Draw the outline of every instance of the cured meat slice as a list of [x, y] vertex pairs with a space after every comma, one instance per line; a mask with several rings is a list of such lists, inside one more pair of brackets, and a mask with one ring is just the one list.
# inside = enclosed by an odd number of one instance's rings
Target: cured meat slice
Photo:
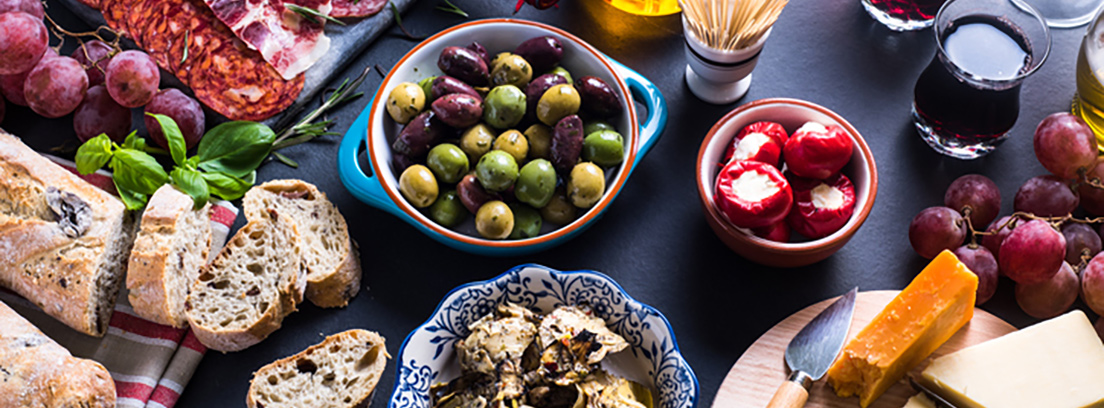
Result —
[[81, 3], [95, 9], [99, 9], [101, 5], [101, 4], [100, 0], [80, 0]]
[[268, 118], [287, 109], [295, 100], [303, 89], [304, 79], [301, 74], [290, 81], [286, 81], [254, 51], [247, 48], [245, 44], [239, 41], [229, 41], [217, 49], [209, 49], [193, 63], [190, 69], [189, 82], [197, 99], [218, 112], [234, 120], [260, 120]]
[[330, 13], [331, 17], [339, 18], [354, 17], [367, 17], [375, 14], [382, 10], [388, 0], [332, 0], [332, 9]]
[[138, 0], [100, 0], [100, 8], [107, 25], [120, 35], [133, 38], [130, 34], [127, 25], [127, 12]]
[[258, 50], [265, 60], [269, 62], [284, 79], [291, 79], [311, 66], [329, 50], [330, 40], [323, 34], [323, 21], [317, 17], [309, 19], [285, 6], [285, 4], [292, 4], [328, 15], [331, 9], [331, 0], [205, 0], [217, 17], [251, 48]]
[[[158, 27], [155, 35], [173, 38], [168, 50], [169, 59], [167, 69], [183, 82], [187, 83], [191, 75], [191, 69], [195, 62], [201, 59], [208, 51], [221, 48], [224, 44], [236, 40], [234, 34], [216, 18], [202, 0], [189, 0], [178, 2], [170, 0], [146, 0], [162, 3], [167, 9], [164, 15], [165, 25]], [[254, 53], [255, 58], [260, 58]]]

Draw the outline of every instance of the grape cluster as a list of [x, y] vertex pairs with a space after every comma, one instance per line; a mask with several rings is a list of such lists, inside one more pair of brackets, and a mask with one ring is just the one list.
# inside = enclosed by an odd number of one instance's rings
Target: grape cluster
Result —
[[1036, 158], [1050, 174], [1037, 176], [1026, 181], [1015, 193], [1013, 205], [1015, 213], [998, 218], [1001, 205], [1001, 194], [995, 183], [985, 176], [970, 173], [957, 179], [947, 188], [943, 206], [925, 208], [912, 221], [909, 228], [909, 240], [917, 254], [930, 259], [943, 250], [952, 250], [979, 278], [977, 304], [986, 303], [995, 293], [1000, 275], [1015, 282], [1015, 297], [1021, 309], [1035, 318], [1051, 318], [1069, 310], [1080, 295], [1088, 307], [1099, 315], [1104, 315], [1104, 256], [1101, 252], [1104, 225], [1098, 230], [1092, 225], [1104, 222], [1104, 218], [1078, 219], [1072, 215], [1080, 208], [1092, 216], [1104, 216], [1104, 160], [1098, 160], [1096, 140], [1090, 128], [1080, 118], [1064, 113], [1056, 113], [1045, 118], [1036, 129], [1033, 140]]
[[[145, 112], [164, 114], [174, 119], [180, 126], [190, 147], [196, 144], [205, 127], [204, 113], [198, 102], [177, 90], [159, 90], [160, 71], [148, 54], [140, 51], [119, 51], [117, 44], [109, 44], [99, 39], [83, 42], [68, 56], [60, 56], [49, 44], [49, 31], [44, 21], [45, 13], [40, 0], [1, 0], [0, 6], [0, 77], [0, 121], [3, 120], [6, 102], [27, 107], [43, 117], [57, 118], [72, 114], [74, 130], [80, 140], [85, 141], [100, 134], [106, 134], [120, 144], [133, 126], [130, 108], [146, 107]], [[146, 116], [144, 120], [155, 142], [163, 148], [169, 149], [154, 118]], [[55, 31], [71, 34], [55, 25]]]

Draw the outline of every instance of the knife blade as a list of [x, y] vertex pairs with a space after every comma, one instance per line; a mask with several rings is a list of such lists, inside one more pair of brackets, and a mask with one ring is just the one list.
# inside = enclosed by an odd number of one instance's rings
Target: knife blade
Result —
[[910, 385], [916, 390], [924, 394], [935, 404], [936, 408], [957, 408], [957, 407], [930, 389], [924, 386], [910, 376], [909, 379]]
[[808, 390], [813, 381], [819, 380], [826, 372], [843, 348], [851, 323], [857, 292], [857, 287], [842, 296], [812, 319], [790, 342], [785, 352], [785, 361], [791, 372], [787, 379], [776, 392], [767, 407], [772, 408], [796, 408], [803, 407], [808, 397]]

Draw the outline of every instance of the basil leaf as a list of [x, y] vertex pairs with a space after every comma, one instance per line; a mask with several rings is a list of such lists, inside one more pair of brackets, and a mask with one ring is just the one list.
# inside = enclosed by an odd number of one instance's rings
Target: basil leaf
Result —
[[249, 189], [254, 182], [245, 180], [222, 173], [216, 172], [205, 172], [201, 174], [212, 194], [220, 197], [226, 200], [234, 200], [242, 197]]
[[249, 184], [252, 185], [256, 183], [256, 171], [253, 171], [244, 177], [242, 177], [243, 180]]
[[85, 175], [93, 173], [104, 166], [112, 157], [112, 141], [105, 133], [88, 140], [78, 148], [75, 158], [78, 172]]
[[212, 172], [221, 172], [237, 177], [242, 177], [256, 169], [269, 154], [276, 135], [269, 127], [259, 123], [246, 121], [236, 121], [221, 124], [207, 132], [200, 142], [197, 149], [197, 155], [200, 159], [199, 168]]
[[182, 165], [186, 158], [186, 153], [187, 149], [185, 141], [181, 131], [176, 123], [171, 117], [161, 114], [148, 113], [144, 113], [156, 119], [160, 126], [163, 134], [167, 141], [173, 162], [177, 165]]
[[128, 134], [123, 142], [122, 147], [130, 149], [141, 150], [145, 143], [143, 138], [139, 137], [136, 130]]
[[116, 183], [124, 188], [133, 192], [151, 195], [168, 181], [168, 175], [160, 164], [149, 154], [141, 151], [130, 149], [119, 149], [115, 153], [111, 163]]
[[128, 190], [120, 185], [116, 179], [114, 183], [120, 199], [121, 199], [128, 210], [138, 210], [144, 207], [148, 200], [148, 196]]
[[210, 195], [207, 183], [200, 172], [182, 167], [175, 167], [170, 174], [172, 184], [193, 198], [194, 202], [194, 208], [199, 209], [208, 202]]

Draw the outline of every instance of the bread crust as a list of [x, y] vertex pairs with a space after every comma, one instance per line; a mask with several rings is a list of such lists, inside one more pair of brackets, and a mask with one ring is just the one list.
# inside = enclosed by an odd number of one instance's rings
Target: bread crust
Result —
[[114, 408], [116, 400], [116, 389], [108, 371], [100, 363], [90, 360], [76, 358], [5, 304], [0, 301], [0, 407], [52, 407]]
[[[132, 221], [122, 202], [117, 198], [95, 187], [29, 148], [17, 138], [0, 130], [0, 284], [23, 296], [63, 323], [85, 334], [101, 337], [105, 332], [125, 270], [125, 256], [129, 251], [133, 237]], [[59, 218], [50, 200], [67, 200], [81, 210]]]
[[[185, 215], [191, 215], [209, 218], [210, 203], [198, 210], [194, 210], [194, 200], [170, 185], [164, 185], [152, 195], [142, 216], [140, 227], [129, 259], [126, 285], [129, 291], [128, 299], [137, 314], [141, 317], [160, 324], [181, 328], [187, 326], [187, 319], [182, 308], [170, 300], [171, 294], [178, 291], [179, 280], [169, 274], [185, 273], [183, 280], [188, 287], [182, 288], [186, 293], [202, 265], [196, 265], [195, 271], [180, 271], [184, 266], [184, 252], [188, 248], [179, 246], [195, 238], [186, 236], [182, 242], [173, 238], [186, 226]], [[201, 223], [199, 254], [193, 254], [205, 264], [211, 245], [211, 230], [209, 220]], [[178, 265], [175, 269], [173, 263]]]
[[[349, 235], [346, 221], [324, 192], [320, 191], [315, 185], [298, 179], [280, 179], [266, 182], [250, 189], [243, 199], [243, 209], [247, 219], [252, 220], [263, 216], [266, 210], [264, 194], [270, 194], [285, 200], [294, 200], [282, 194], [303, 195], [302, 199], [313, 201], [317, 205], [332, 208], [335, 214], [336, 230], [343, 235], [346, 247], [341, 261], [332, 270], [315, 270], [308, 268], [306, 298], [317, 306], [326, 308], [343, 307], [358, 293], [361, 285], [362, 272], [358, 247]], [[301, 238], [305, 239], [303, 225], [292, 217], [299, 227]]]
[[[364, 379], [364, 383], [357, 386], [362, 388], [363, 392], [347, 404], [339, 405], [319, 405], [311, 408], [338, 408], [367, 407], [374, 390], [379, 380], [386, 368], [387, 359], [390, 357], [386, 351], [385, 339], [376, 332], [359, 329], [351, 329], [346, 331], [329, 336], [320, 343], [312, 346], [294, 355], [277, 360], [258, 369], [251, 380], [246, 402], [249, 408], [266, 408], [259, 403], [258, 388], [269, 375], [278, 375], [281, 369], [287, 370], [297, 366], [302, 359], [312, 358], [312, 355], [327, 353], [330, 347], [335, 347], [345, 342], [357, 341], [372, 345], [372, 352], [377, 353], [364, 371], [374, 375]], [[304, 389], [296, 392], [311, 392]]]

